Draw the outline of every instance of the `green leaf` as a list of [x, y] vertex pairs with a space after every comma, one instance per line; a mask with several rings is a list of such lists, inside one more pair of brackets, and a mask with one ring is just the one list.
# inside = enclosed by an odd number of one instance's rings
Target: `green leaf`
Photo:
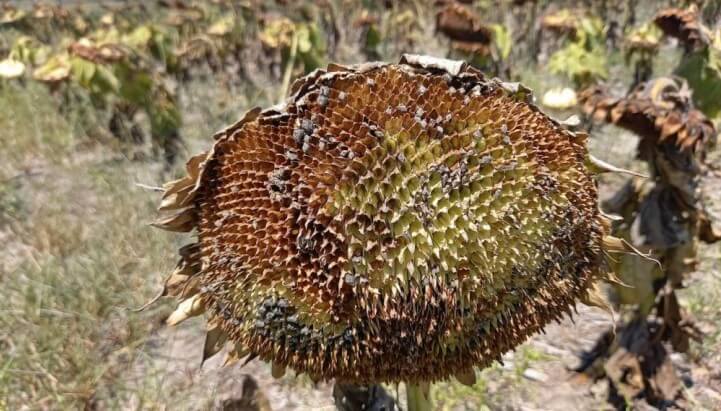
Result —
[[490, 26], [493, 31], [493, 38], [496, 49], [498, 50], [499, 56], [502, 60], [506, 60], [509, 56], [512, 48], [512, 37], [510, 33], [505, 26], [498, 24], [494, 24]]
[[375, 24], [368, 26], [365, 41], [365, 46], [366, 50], [372, 50], [376, 49], [379, 44], [380, 44], [382, 40], [380, 31], [378, 29]]
[[306, 25], [300, 24], [296, 26], [295, 35], [297, 36], [298, 46], [298, 51], [301, 53], [307, 53], [311, 51], [313, 45], [311, 41], [310, 35], [310, 31]]
[[47, 59], [50, 52], [50, 47], [41, 43], [37, 40], [28, 36], [21, 36], [16, 39], [9, 52], [8, 57], [11, 59], [20, 61], [28, 65], [36, 65], [44, 63]]
[[318, 28], [316, 24], [312, 24], [308, 26], [310, 35], [310, 39], [314, 50], [319, 53], [325, 53], [326, 47], [325, 38], [322, 31]]
[[114, 72], [119, 81], [119, 89], [118, 93], [120, 97], [129, 103], [138, 106], [147, 104], [149, 100], [151, 100], [150, 96], [154, 88], [154, 82], [150, 73], [137, 70], [124, 64], [122, 65], [116, 65]]
[[606, 57], [603, 49], [595, 48], [591, 50], [587, 50], [583, 45], [578, 42], [573, 42], [553, 54], [549, 60], [548, 67], [551, 72], [565, 75], [580, 87], [591, 83], [597, 80], [607, 78], [608, 73]]
[[298, 24], [296, 26], [295, 37], [297, 35], [299, 59], [303, 62], [305, 74], [321, 66], [325, 65], [325, 52], [326, 48], [325, 41], [320, 31], [315, 24]]
[[96, 64], [87, 60], [77, 57], [71, 57], [70, 62], [70, 69], [71, 75], [74, 80], [81, 85], [86, 88], [90, 88], [91, 86], [92, 79], [95, 73]]
[[718, 52], [710, 48], [704, 50], [692, 53], [684, 58], [676, 70], [676, 74], [686, 79], [693, 91], [693, 98], [695, 106], [711, 118], [717, 118], [721, 113], [721, 99], [718, 98], [721, 94], [721, 71], [718, 66], [719, 62]]
[[180, 111], [174, 100], [167, 91], [161, 89], [156, 92], [153, 98], [148, 101], [146, 108], [151, 125], [151, 132], [155, 138], [164, 138], [176, 134], [182, 123], [182, 119]]
[[129, 46], [135, 48], [143, 48], [147, 47], [150, 41], [153, 36], [153, 31], [147, 24], [142, 26], [138, 27], [130, 33], [124, 37], [123, 42]]
[[101, 65], [97, 65], [95, 68], [95, 75], [94, 82], [98, 87], [98, 88], [107, 92], [117, 93], [120, 88], [120, 83], [118, 79], [108, 67]]

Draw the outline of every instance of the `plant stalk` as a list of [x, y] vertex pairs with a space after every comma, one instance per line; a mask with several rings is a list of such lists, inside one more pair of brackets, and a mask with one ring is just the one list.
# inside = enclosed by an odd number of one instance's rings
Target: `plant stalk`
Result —
[[430, 394], [430, 387], [427, 383], [418, 385], [407, 383], [406, 386], [407, 408], [408, 411], [432, 411], [433, 409], [432, 400]]
[[298, 45], [298, 35], [294, 32], [292, 37], [291, 42], [288, 61], [286, 65], [279, 96], [279, 103], [282, 103], [285, 99], [289, 88], [292, 75], [296, 60]]

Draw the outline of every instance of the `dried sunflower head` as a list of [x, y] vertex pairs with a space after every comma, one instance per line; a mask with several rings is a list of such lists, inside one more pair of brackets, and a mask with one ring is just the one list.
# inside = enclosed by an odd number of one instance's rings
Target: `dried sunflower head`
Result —
[[712, 36], [711, 31], [702, 24], [699, 9], [694, 5], [686, 9], [672, 7], [664, 9], [658, 12], [654, 18], [654, 23], [662, 30], [665, 35], [678, 39], [683, 45], [689, 49], [697, 49], [706, 46], [710, 43]]
[[575, 37], [579, 28], [579, 16], [585, 16], [586, 14], [585, 10], [579, 9], [574, 10], [565, 8], [548, 13], [541, 17], [540, 23], [543, 30], [547, 30], [555, 33], [567, 35]]
[[[708, 212], [705, 192], [714, 184], [705, 173], [708, 166], [706, 155], [715, 144], [717, 131], [712, 121], [700, 111], [694, 108], [690, 89], [685, 80], [677, 77], [660, 77], [638, 85], [625, 97], [613, 97], [604, 89], [598, 86], [586, 90], [580, 95], [584, 111], [596, 121], [612, 123], [639, 135], [641, 140], [637, 148], [639, 158], [647, 162], [654, 178], [647, 181], [637, 181], [618, 193], [607, 206], [615, 212], [622, 212], [633, 220], [631, 235], [634, 244], [642, 244], [658, 250], [665, 250], [685, 244], [695, 236], [685, 233], [692, 221], [698, 222], [701, 239], [708, 242], [714, 242], [721, 238], [721, 234]], [[686, 217], [679, 219], [668, 216], [686, 214]]]
[[484, 56], [490, 54], [494, 35], [493, 30], [482, 23], [480, 17], [469, 8], [453, 1], [442, 6], [438, 11], [436, 15], [436, 30], [443, 34], [451, 40], [453, 48], [465, 52]]
[[165, 293], [183, 300], [167, 322], [173, 324], [206, 311], [209, 325], [204, 357], [216, 354], [227, 341], [231, 344], [230, 361], [248, 355], [272, 362], [275, 376], [288, 367], [317, 379], [336, 379], [341, 382], [432, 381], [455, 375], [462, 381], [471, 381], [474, 366], [484, 367], [571, 309], [577, 299], [598, 303], [593, 281], [606, 277], [604, 251], [623, 247], [618, 240], [606, 236], [609, 222], [598, 211], [592, 161], [586, 150], [586, 134], [570, 132], [532, 106], [530, 91], [521, 86], [488, 79], [464, 63], [421, 56], [404, 56], [400, 64], [332, 65], [296, 82], [290, 99], [281, 107], [252, 110], [239, 122], [216, 134], [213, 149], [188, 161], [188, 176], [167, 184], [160, 210], [167, 214], [156, 225], [172, 231], [197, 231], [198, 241], [181, 249], [179, 268], [166, 280]]
[[598, 122], [607, 121], [634, 132], [653, 145], [669, 144], [678, 148], [680, 152], [689, 151], [699, 154], [702, 159], [707, 148], [715, 143], [716, 131], [712, 121], [694, 107], [691, 96], [691, 90], [685, 80], [678, 77], [660, 77], [638, 85], [624, 98], [613, 97], [602, 86], [596, 86], [586, 89], [580, 96], [584, 112]]

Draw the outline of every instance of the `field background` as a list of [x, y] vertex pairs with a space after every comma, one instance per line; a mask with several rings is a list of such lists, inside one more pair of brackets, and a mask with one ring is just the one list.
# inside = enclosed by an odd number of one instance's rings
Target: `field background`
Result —
[[[246, 377], [254, 379], [274, 410], [332, 410], [332, 386], [289, 375], [274, 381], [269, 366], [256, 360], [245, 366], [220, 367], [220, 355], [200, 367], [204, 331], [201, 319], [193, 319], [171, 330], [162, 323], [175, 304], [164, 300], [142, 312], [134, 312], [160, 290], [163, 277], [172, 270], [182, 238], [150, 227], [159, 195], [138, 185], [156, 186], [183, 173], [183, 159], [211, 145], [213, 133], [238, 118], [252, 106], [266, 107], [280, 101], [285, 67], [263, 53], [257, 38], [247, 38], [243, 67], [229, 66], [217, 72], [200, 63], [189, 80], [172, 84], [183, 117], [178, 161], [168, 165], [147, 142], [129, 149], [103, 129], [108, 113], [81, 101], [59, 109], [62, 102], [45, 85], [31, 81], [1, 81], [0, 86], [0, 245], [0, 409], [242, 409]], [[577, 316], [555, 325], [504, 357], [504, 363], [479, 373], [477, 385], [469, 388], [453, 382], [437, 384], [432, 391], [439, 409], [542, 410], [613, 409], [608, 402], [608, 384], [603, 380], [593, 381], [570, 371], [610, 324], [610, 316], [599, 310], [579, 305]], [[701, 247], [701, 263], [680, 295], [704, 332], [703, 343], [695, 343], [689, 355], [672, 355], [684, 381], [685, 409], [712, 410], [721, 408], [721, 247], [714, 245]], [[435, 8], [428, 2], [400, 2], [381, 14], [381, 39], [375, 50], [378, 59], [394, 62], [405, 52], [455, 57], [446, 38], [435, 31]], [[357, 63], [368, 59], [358, 26], [352, 24], [372, 2], [335, 0], [333, 4], [339, 31], [333, 50], [322, 55], [323, 62]], [[553, 87], [574, 86], [570, 78], [549, 72], [543, 56], [536, 62], [524, 57], [527, 44], [513, 43], [506, 75], [533, 88], [538, 98]], [[628, 168], [643, 168], [634, 157], [636, 136], [612, 126], [595, 126], [589, 148], [598, 157]], [[608, 50], [610, 88], [624, 92], [631, 80], [633, 69], [623, 64], [622, 50]], [[512, 23], [512, 2], [477, 1], [475, 7], [486, 10], [489, 21]], [[657, 73], [669, 73], [682, 54], [673, 42], [665, 42], [654, 62]], [[641, 1], [635, 8], [640, 23], [671, 1]], [[0, 30], [0, 52], [8, 47], [21, 32], [4, 26]], [[607, 196], [623, 184], [624, 177], [614, 176], [602, 179], [602, 193]], [[254, 4], [258, 12], [277, 17], [291, 6]], [[161, 22], [167, 11], [154, 3], [147, 8], [147, 19]], [[549, 112], [559, 120], [577, 112], [573, 109]], [[387, 388], [402, 399], [403, 386]], [[558, 9], [576, 2], [554, 2]], [[301, 75], [303, 68], [290, 70], [293, 77]], [[148, 120], [140, 117], [140, 125], [147, 126]]]

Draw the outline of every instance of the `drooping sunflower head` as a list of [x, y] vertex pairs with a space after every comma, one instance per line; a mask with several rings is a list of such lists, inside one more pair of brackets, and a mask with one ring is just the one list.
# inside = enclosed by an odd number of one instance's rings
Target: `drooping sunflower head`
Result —
[[697, 6], [693, 5], [686, 9], [671, 7], [660, 10], [655, 16], [653, 21], [661, 30], [666, 35], [675, 38], [688, 49], [698, 49], [707, 46], [711, 41], [713, 34], [702, 22], [700, 13]]
[[288, 367], [317, 379], [336, 379], [343, 382], [432, 381], [455, 375], [465, 381], [475, 366], [482, 368], [570, 310], [577, 299], [595, 301], [594, 281], [606, 276], [603, 250], [622, 247], [607, 235], [608, 222], [598, 209], [596, 186], [584, 134], [571, 132], [539, 111], [531, 102], [530, 91], [519, 85], [490, 80], [463, 63], [420, 56], [405, 56], [399, 64], [369, 64], [347, 67], [333, 65], [296, 82], [292, 96], [282, 107], [250, 111], [240, 122], [216, 134], [213, 149], [189, 160], [187, 177], [167, 184], [160, 209], [167, 215], [156, 224], [173, 231], [197, 231], [197, 242], [182, 248], [179, 267], [166, 281], [165, 293], [184, 300], [168, 320], [170, 324], [206, 311], [209, 331], [203, 356], [213, 355], [228, 343], [230, 360], [250, 355], [272, 362], [276, 376]]
[[603, 86], [594, 86], [583, 91], [580, 96], [583, 111], [595, 121], [612, 123], [635, 133], [653, 145], [668, 145], [680, 152], [693, 152], [702, 158], [707, 150], [716, 143], [716, 130], [712, 121], [702, 112], [695, 108], [691, 96], [691, 89], [686, 81], [678, 77], [659, 77], [637, 85], [626, 97], [614, 97]]

